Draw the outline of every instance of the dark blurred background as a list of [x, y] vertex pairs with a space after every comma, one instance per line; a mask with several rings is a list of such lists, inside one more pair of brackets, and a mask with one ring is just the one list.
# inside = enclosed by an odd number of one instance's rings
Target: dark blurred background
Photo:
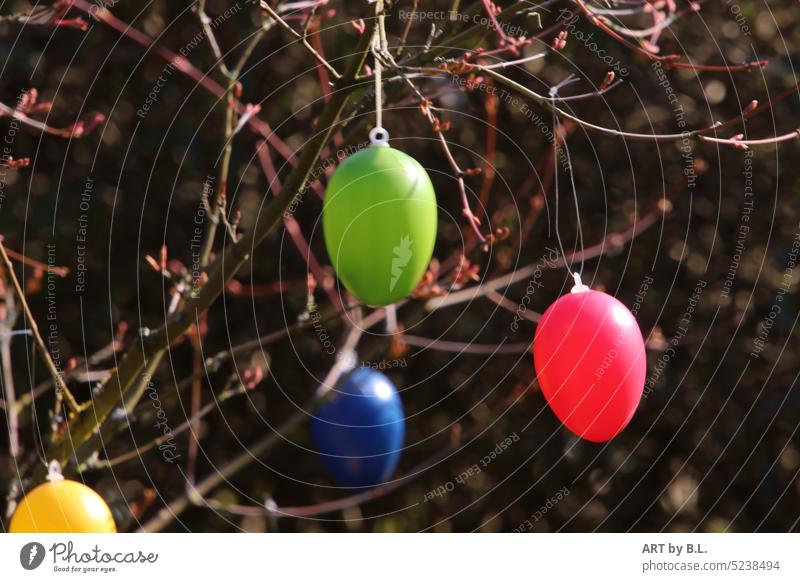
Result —
[[[798, 145], [792, 141], [747, 152], [710, 143], [643, 142], [591, 134], [566, 123], [585, 246], [605, 243], [603, 255], [585, 262], [583, 278], [634, 308], [650, 349], [647, 393], [628, 429], [606, 446], [578, 441], [555, 419], [537, 387], [530, 352], [488, 355], [425, 349], [388, 340], [378, 325], [359, 344], [360, 358], [372, 362], [403, 361], [386, 372], [400, 388], [407, 415], [407, 437], [398, 477], [451, 445], [455, 451], [389, 494], [359, 506], [306, 519], [237, 515], [224, 509], [226, 504], [257, 506], [270, 497], [280, 506], [305, 506], [346, 496], [326, 475], [304, 427], [209, 494], [216, 508], [190, 507], [169, 531], [513, 531], [686, 531], [783, 531], [800, 529], [800, 390], [797, 385], [797, 285], [800, 269], [792, 267], [792, 242], [800, 233]], [[30, 167], [8, 171], [0, 213], [0, 230], [8, 247], [46, 263], [53, 243], [56, 263], [73, 269], [55, 288], [61, 360], [89, 355], [109, 344], [120, 322], [128, 323], [127, 341], [134, 341], [138, 327], [159, 327], [169, 301], [168, 285], [143, 259], [166, 245], [170, 258], [191, 264], [190, 242], [205, 180], [218, 172], [224, 108], [217, 98], [178, 71], [165, 73], [166, 61], [105, 25], [88, 21], [90, 30], [0, 22], [0, 101], [13, 106], [20, 92], [35, 86], [42, 101], [53, 101], [47, 123], [62, 128], [101, 112], [109, 121], [81, 139], [63, 139], [22, 127], [13, 140], [14, 157], [31, 157]], [[593, 91], [608, 69], [574, 34], [588, 34], [629, 72], [622, 85], [602, 97], [569, 103], [574, 114], [595, 124], [642, 133], [672, 133], [736, 117], [753, 98], [763, 103], [795, 84], [800, 10], [794, 0], [704, 3], [701, 12], [678, 20], [660, 39], [661, 54], [681, 53], [688, 62], [715, 64], [769, 58], [768, 68], [746, 72], [666, 71], [669, 86], [678, 98], [687, 125], [682, 129], [669, 93], [651, 64], [580, 20], [562, 52], [505, 72], [540, 93], [575, 72], [582, 80], [561, 90], [564, 95]], [[482, 91], [458, 91], [444, 77], [417, 81], [451, 123], [447, 137], [462, 168], [494, 163], [496, 173], [480, 213], [485, 226], [509, 228], [509, 236], [486, 253], [474, 247], [466, 257], [487, 280], [541, 260], [556, 243], [553, 187], [541, 192], [551, 147], [530, 111], [550, 123], [549, 112], [528, 101], [492, 103]], [[276, 426], [309, 398], [334, 360], [313, 328], [265, 347], [271, 374], [254, 390], [224, 403], [201, 422], [197, 474], [204, 477]], [[306, 263], [281, 228], [259, 247], [237, 278], [241, 285], [210, 309], [204, 357], [294, 323], [306, 308]], [[242, 102], [262, 104], [260, 115], [291, 148], [299, 149], [310, 134], [322, 95], [313, 60], [283, 31], [274, 27], [253, 54], [242, 80]], [[398, 147], [415, 156], [431, 173], [442, 209], [436, 256], [442, 262], [459, 253], [468, 234], [452, 172], [413, 96], [405, 89], [387, 109], [385, 123]], [[82, 477], [111, 503], [121, 529], [133, 529], [185, 490], [186, 470], [153, 450], [109, 470], [87, 471]], [[531, 343], [536, 325], [525, 320], [513, 329], [514, 314], [485, 298], [426, 313], [420, 298], [398, 312], [407, 331], [421, 337], [483, 345]], [[201, 29], [189, 2], [119, 2], [110, 11], [174, 52], [190, 45]], [[245, 229], [251, 227], [270, 192], [254, 151], [262, 137], [245, 128], [236, 136], [228, 191]], [[188, 415], [190, 394], [183, 380], [192, 372], [192, 346], [185, 341], [172, 349], [153, 378], [171, 424], [179, 425]], [[331, 2], [321, 38], [326, 55], [340, 67], [359, 34], [348, 21], [370, 14], [366, 3]], [[799, 125], [796, 91], [772, 108], [720, 134], [755, 139], [791, 132]], [[244, 4], [214, 30], [230, 62], [261, 20], [258, 7]], [[12, 340], [13, 370], [19, 395], [47, 378], [29, 340]], [[157, 437], [151, 403], [144, 400], [132, 426], [106, 445], [110, 457]], [[36, 400], [37, 423], [23, 413], [21, 432], [24, 459], [31, 462], [49, 426], [52, 392]], [[322, 201], [309, 192], [294, 214], [318, 259], [329, 269], [319, 223]], [[575, 210], [566, 173], [560, 173], [560, 232], [567, 254], [578, 246]], [[562, 268], [546, 270], [528, 308], [540, 312], [569, 287], [568, 272]], [[202, 42], [186, 54], [197, 68], [222, 83], [208, 43]], [[85, 290], [76, 292], [80, 214], [87, 214]], [[478, 473], [456, 483], [457, 478], [509, 437], [520, 437]], [[202, 404], [223, 389], [232, 367], [203, 378]], [[31, 282], [31, 306], [44, 323], [48, 308], [44, 277], [40, 290]], [[411, 2], [400, 2], [387, 23], [394, 44], [407, 24], [396, 11], [410, 9]], [[408, 53], [427, 40], [431, 21], [412, 24]], [[0, 453], [0, 480], [5, 493], [14, 479], [5, 446]], [[137, 114], [160, 75], [167, 81], [144, 119]], [[466, 179], [474, 208], [479, 208], [485, 174]], [[500, 291], [515, 308], [526, 294], [526, 280]], [[556, 2], [538, 11], [546, 28], [570, 2]], [[336, 318], [324, 322], [324, 331], [339, 345], [347, 328]], [[645, 216], [654, 224], [629, 242], [625, 232]], [[460, 47], [496, 46], [496, 36], [483, 33]], [[2, 14], [26, 12], [28, 2], [0, 2]], [[535, 35], [538, 21], [528, 16], [512, 22]], [[89, 176], [93, 181], [88, 213], [79, 206]], [[215, 18], [232, 3], [209, 0], [207, 10]], [[356, 142], [366, 140], [366, 125], [349, 134], [350, 123], [342, 134]], [[269, 152], [281, 178], [289, 174], [280, 155]], [[80, 399], [90, 398], [90, 383], [73, 382]], [[371, 113], [370, 96], [364, 94], [356, 113]], [[320, 287], [314, 297], [322, 310], [331, 306]], [[424, 2], [426, 9], [449, 9], [451, 2]], [[695, 310], [681, 338], [682, 318], [691, 305]], [[188, 435], [175, 437], [185, 461]], [[10, 120], [1, 118], [0, 131], [6, 136]], [[235, 361], [246, 367], [250, 352]]]

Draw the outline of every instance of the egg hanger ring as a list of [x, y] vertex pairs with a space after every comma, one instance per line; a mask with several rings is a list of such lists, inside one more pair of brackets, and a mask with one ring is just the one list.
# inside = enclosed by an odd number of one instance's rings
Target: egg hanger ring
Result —
[[370, 130], [369, 136], [371, 147], [389, 147], [389, 142], [390, 136], [388, 131], [379, 125]]
[[62, 468], [58, 460], [53, 459], [48, 464], [48, 471], [46, 477], [45, 476], [46, 481], [51, 482], [63, 481], [64, 477], [62, 472]]

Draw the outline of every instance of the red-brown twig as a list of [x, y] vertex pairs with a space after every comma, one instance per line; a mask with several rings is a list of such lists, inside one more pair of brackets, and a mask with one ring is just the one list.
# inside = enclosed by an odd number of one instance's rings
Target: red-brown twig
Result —
[[[562, 268], [574, 262], [581, 262], [616, 252], [635, 239], [659, 221], [671, 208], [671, 200], [685, 189], [687, 181], [685, 177], [672, 187], [650, 212], [639, 218], [628, 229], [610, 234], [601, 241], [582, 250], [573, 252], [549, 263], [536, 262], [499, 277], [486, 281], [479, 285], [451, 293], [446, 296], [431, 298], [426, 304], [426, 310], [431, 311], [474, 300], [528, 279], [538, 271], [547, 268]], [[698, 173], [704, 170], [702, 166], [695, 169]]]
[[36, 5], [30, 12], [23, 14], [13, 14], [0, 16], [0, 22], [17, 22], [27, 26], [51, 26], [72, 28], [84, 31], [88, 30], [88, 24], [80, 18], [68, 19], [63, 18], [71, 6], [72, 0], [57, 0], [50, 5]]
[[743, 134], [738, 134], [730, 138], [718, 138], [700, 135], [699, 138], [703, 141], [727, 145], [740, 149], [749, 149], [750, 146], [756, 146], [773, 144], [788, 141], [793, 141], [800, 138], [800, 128], [794, 131], [783, 135], [760, 139], [743, 139]]
[[386, 58], [391, 66], [401, 72], [401, 77], [420, 100], [420, 111], [428, 120], [440, 144], [446, 159], [452, 170], [458, 186], [462, 204], [462, 213], [467, 220], [473, 232], [481, 243], [487, 244], [487, 239], [480, 230], [481, 221], [472, 211], [466, 190], [465, 176], [476, 174], [477, 170], [465, 170], [461, 168], [453, 155], [448, 142], [444, 135], [450, 125], [448, 121], [443, 122], [433, 114], [434, 107], [432, 103], [425, 97], [408, 77], [402, 73], [402, 69], [386, 50], [379, 57]]
[[61, 266], [49, 265], [28, 257], [12, 249], [5, 247], [6, 252], [10, 258], [39, 270], [48, 272], [62, 278], [67, 277], [70, 271], [69, 267]]
[[573, 0], [591, 23], [618, 42], [648, 59], [661, 62], [665, 68], [681, 68], [699, 71], [714, 72], [727, 72], [750, 71], [767, 66], [768, 61], [763, 60], [733, 65], [707, 65], [690, 63], [681, 61], [681, 55], [674, 54], [661, 56], [653, 53], [631, 42], [607, 25], [604, 18], [597, 15], [587, 6], [583, 0]]
[[[343, 311], [344, 307], [338, 294], [332, 284], [328, 284], [330, 276], [324, 272], [320, 264], [305, 238], [297, 221], [291, 213], [285, 213], [283, 218], [284, 224], [294, 245], [305, 261], [309, 270], [318, 282], [322, 284], [323, 288], [331, 302], [338, 311]], [[280, 182], [269, 155], [268, 142], [261, 142], [258, 147], [257, 152], [261, 167], [266, 177], [270, 192], [276, 192], [280, 190]]]
[[260, 5], [263, 10], [282, 27], [299, 40], [304, 47], [312, 56], [325, 70], [337, 80], [341, 79], [341, 74], [313, 47], [308, 41], [306, 36], [296, 31], [282, 18], [274, 11], [266, 0], [261, 0]]
[[497, 71], [476, 66], [477, 71], [482, 71], [496, 80], [530, 98], [545, 108], [550, 110], [561, 118], [572, 122], [588, 131], [604, 135], [639, 141], [681, 141], [687, 139], [697, 139], [702, 135], [716, 132], [725, 127], [741, 123], [760, 109], [753, 106], [753, 102], [743, 109], [740, 115], [723, 122], [718, 122], [709, 126], [680, 133], [662, 134], [650, 134], [630, 132], [604, 127], [584, 120], [556, 105], [558, 101], [540, 94], [517, 82], [498, 73]]
[[483, 171], [483, 178], [479, 198], [482, 207], [487, 207], [489, 202], [489, 197], [495, 178], [494, 159], [495, 159], [497, 135], [497, 116], [499, 105], [499, 99], [492, 90], [486, 93], [484, 108], [487, 116], [486, 121], [486, 142], [485, 161]]
[[65, 138], [80, 138], [90, 133], [101, 124], [105, 122], [105, 115], [98, 113], [94, 114], [88, 121], [79, 121], [71, 126], [63, 128], [57, 128], [32, 118], [24, 111], [19, 108], [13, 108], [3, 103], [0, 103], [0, 117], [6, 116], [17, 120], [22, 124], [50, 135]]
[[[114, 16], [109, 10], [105, 9], [98, 10], [94, 3], [84, 0], [72, 0], [74, 7], [97, 18], [98, 20], [147, 49], [151, 50], [158, 56], [175, 67], [179, 71], [193, 80], [208, 91], [219, 98], [225, 98], [227, 92], [225, 88], [198, 69], [186, 58], [159, 45], [151, 37]], [[269, 141], [276, 151], [292, 165], [297, 164], [297, 159], [292, 149], [275, 134], [267, 122], [257, 115], [252, 115], [247, 122], [250, 127]], [[247, 112], [247, 105], [234, 98], [233, 104], [238, 114], [243, 115]]]

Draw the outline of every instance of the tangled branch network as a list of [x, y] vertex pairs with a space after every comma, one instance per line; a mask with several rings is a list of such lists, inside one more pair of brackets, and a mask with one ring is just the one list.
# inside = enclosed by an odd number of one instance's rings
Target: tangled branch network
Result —
[[[563, 0], [194, 1], [57, 0], [50, 5], [0, 7], [0, 134], [0, 352], [4, 448], [0, 456], [4, 531], [25, 495], [55, 474], [87, 484], [107, 502], [119, 531], [629, 531], [798, 531], [800, 512], [796, 327], [800, 209], [796, 201], [799, 93], [794, 61], [798, 7], [795, 1]], [[544, 311], [576, 281], [616, 297], [636, 318], [648, 354], [643, 394], [630, 425], [615, 439], [598, 445], [571, 434], [546, 405], [530, 351]], [[358, 297], [326, 239], [333, 173], [365, 151], [390, 146], [411, 158], [430, 179], [437, 207], [431, 228], [422, 210], [386, 214], [362, 246], [365, 256], [379, 256], [385, 232], [410, 224], [381, 260], [349, 260], [372, 282], [391, 271], [390, 292], [424, 258], [421, 276], [407, 296], [380, 307]], [[322, 453], [310, 430], [362, 369], [386, 377], [402, 403], [404, 438], [389, 452]], [[343, 485], [329, 468], [376, 461], [390, 453], [396, 466], [366, 486]], [[414, 246], [432, 227], [436, 237], [429, 262]], [[596, 373], [598, 381], [616, 362], [611, 351]]]

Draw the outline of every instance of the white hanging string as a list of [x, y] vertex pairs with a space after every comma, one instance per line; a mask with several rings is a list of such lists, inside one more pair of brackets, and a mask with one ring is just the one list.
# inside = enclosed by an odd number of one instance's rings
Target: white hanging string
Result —
[[582, 283], [581, 279], [584, 269], [584, 261], [583, 254], [585, 248], [577, 192], [569, 149], [565, 134], [563, 144], [564, 152], [571, 185], [576, 214], [578, 242], [580, 249], [580, 267], [578, 271], [573, 271], [574, 255], [568, 266], [566, 263], [566, 255], [560, 235], [559, 217], [560, 203], [559, 180], [559, 149], [558, 138], [559, 132], [562, 127], [560, 120], [555, 112], [556, 96], [560, 88], [577, 80], [575, 76], [571, 75], [559, 84], [551, 88], [550, 95], [553, 105], [553, 128], [554, 162], [555, 219], [555, 232], [560, 251], [565, 262], [574, 279], [573, 293], [578, 293], [588, 290], [587, 286]]
[[[383, 102], [382, 81], [383, 68], [380, 55], [388, 55], [388, 42], [385, 34], [384, 13], [383, 14], [384, 4], [383, 0], [376, 0], [376, 25], [373, 37], [372, 49], [374, 62], [375, 94], [376, 127], [370, 131], [370, 139], [373, 146], [379, 146], [388, 147], [389, 133], [383, 127], [383, 115], [382, 106]], [[393, 334], [397, 332], [397, 316], [396, 307], [393, 303], [385, 308], [385, 315], [386, 333]]]
[[376, 53], [381, 50], [380, 35], [378, 28], [377, 26], [376, 29], [373, 40], [373, 47], [375, 82], [375, 101], [376, 123], [376, 128], [382, 128], [383, 117], [382, 112], [382, 102], [383, 98], [382, 91], [382, 64]]
[[376, 0], [376, 24], [373, 36], [372, 47], [374, 66], [376, 127], [371, 130], [369, 135], [372, 146], [388, 146], [389, 134], [383, 127], [383, 116], [382, 105], [383, 101], [382, 82], [383, 67], [379, 54], [386, 54], [388, 51], [388, 44], [385, 33], [384, 17], [384, 4], [383, 0]]
[[[553, 138], [554, 158], [553, 162], [554, 166], [554, 173], [555, 213], [555, 233], [560, 252], [563, 259], [566, 265], [566, 254], [560, 234], [559, 221], [559, 201], [560, 197], [559, 192], [559, 167], [558, 120], [556, 113], [553, 111]], [[572, 264], [566, 266], [571, 270]]]
[[583, 284], [581, 276], [577, 271], [572, 273], [574, 284], [570, 292], [574, 294], [577, 293], [581, 293], [589, 290], [589, 287]]
[[574, 205], [575, 205], [577, 231], [578, 237], [578, 243], [580, 250], [580, 267], [579, 271], [580, 275], [583, 275], [584, 269], [584, 253], [585, 247], [582, 228], [581, 217], [579, 210], [579, 204], [575, 182], [574, 174], [569, 147], [565, 136], [563, 142], [572, 191]]

